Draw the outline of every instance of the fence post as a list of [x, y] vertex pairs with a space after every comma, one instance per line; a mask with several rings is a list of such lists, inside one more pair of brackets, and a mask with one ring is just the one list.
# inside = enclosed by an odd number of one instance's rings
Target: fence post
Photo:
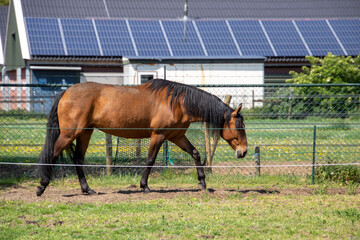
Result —
[[255, 175], [257, 176], [261, 176], [260, 167], [260, 146], [255, 146], [255, 152], [254, 156], [255, 160]]
[[112, 136], [110, 134], [106, 134], [106, 162], [107, 168], [106, 166], [107, 171], [107, 175], [111, 175], [111, 169], [110, 165], [112, 165]]
[[292, 119], [291, 118], [292, 112], [292, 97], [290, 94], [289, 99], [289, 103], [288, 116], [288, 120]]
[[[214, 156], [219, 138], [220, 138], [220, 131], [218, 131], [214, 132], [214, 136], [210, 136], [210, 126], [208, 123], [204, 123], [205, 131], [205, 143], [206, 157], [205, 166], [212, 166], [212, 160]], [[224, 101], [225, 104], [229, 105], [232, 98], [232, 96], [230, 95], [226, 95]], [[211, 173], [212, 171], [212, 167], [206, 169], [206, 170]]]
[[163, 144], [163, 165], [166, 166], [168, 165], [168, 142], [166, 139]]
[[136, 160], [139, 161], [140, 161], [141, 157], [141, 139], [136, 139]]
[[312, 167], [312, 184], [315, 184], [315, 163], [316, 147], [316, 126], [314, 126], [313, 142], [313, 152]]
[[[168, 142], [166, 139], [163, 144], [163, 165], [166, 166], [167, 166], [168, 162]], [[164, 80], [166, 80], [166, 65], [164, 65], [164, 70], [163, 74], [164, 76]]]
[[253, 89], [252, 91], [252, 109], [256, 108], [255, 107], [255, 94]]

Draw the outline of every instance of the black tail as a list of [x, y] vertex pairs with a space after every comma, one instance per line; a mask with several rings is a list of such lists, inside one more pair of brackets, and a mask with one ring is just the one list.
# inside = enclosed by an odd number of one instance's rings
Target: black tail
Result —
[[[39, 162], [41, 164], [53, 164], [54, 158], [53, 160], [54, 147], [55, 143], [58, 138], [60, 134], [58, 115], [58, 105], [60, 100], [65, 92], [65, 90], [57, 97], [53, 105], [48, 118], [47, 128], [45, 144], [40, 155]], [[53, 175], [54, 167], [46, 165], [39, 165], [37, 173], [40, 178], [42, 182], [48, 183], [51, 179]]]

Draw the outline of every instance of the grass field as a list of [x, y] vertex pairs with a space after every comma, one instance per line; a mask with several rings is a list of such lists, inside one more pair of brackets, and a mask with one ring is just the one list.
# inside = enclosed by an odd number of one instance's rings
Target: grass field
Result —
[[172, 171], [165, 171], [150, 178], [150, 186], [154, 191], [148, 194], [140, 193], [137, 187], [140, 177], [127, 175], [113, 176], [100, 178], [90, 177], [89, 182], [90, 186], [102, 194], [89, 196], [80, 194], [78, 183], [75, 178], [60, 179], [52, 183], [41, 198], [35, 196], [36, 181], [23, 179], [8, 179], [0, 182], [0, 239], [174, 239], [360, 239], [360, 204], [359, 191], [336, 183], [323, 183], [319, 185], [312, 185], [307, 177], [275, 176], [247, 177], [232, 175], [208, 175], [208, 183], [209, 191], [197, 191], [195, 173], [176, 174]]
[[[312, 161], [313, 153], [314, 131], [313, 126], [317, 124], [316, 145], [316, 156], [319, 163], [334, 162], [353, 162], [360, 158], [359, 145], [360, 123], [345, 119], [330, 119], [311, 118], [304, 120], [293, 120], [284, 122], [284, 120], [249, 120], [246, 125], [249, 148], [249, 156], [253, 156], [255, 145], [261, 145], [262, 161], [267, 162], [289, 162], [308, 163]], [[41, 118], [29, 119], [16, 119], [8, 117], [0, 117], [0, 161], [23, 162], [36, 162], [44, 142], [46, 129], [46, 119]], [[94, 131], [87, 154], [88, 163], [104, 164], [105, 154], [105, 134], [100, 131]], [[117, 138], [113, 137], [113, 155], [118, 154], [119, 164], [134, 161], [136, 149], [136, 140], [120, 139], [119, 145]], [[190, 140], [199, 150], [204, 160], [205, 154], [205, 144], [203, 124], [194, 124], [193, 128], [189, 129], [187, 135]], [[233, 164], [235, 160], [233, 151], [224, 141], [220, 141], [214, 158], [214, 162]], [[192, 163], [191, 157], [184, 153], [178, 148], [170, 143], [170, 158], [174, 160], [174, 164], [180, 165]], [[145, 160], [149, 140], [144, 138], [141, 142], [141, 158]], [[162, 151], [160, 151], [158, 159], [162, 159]]]

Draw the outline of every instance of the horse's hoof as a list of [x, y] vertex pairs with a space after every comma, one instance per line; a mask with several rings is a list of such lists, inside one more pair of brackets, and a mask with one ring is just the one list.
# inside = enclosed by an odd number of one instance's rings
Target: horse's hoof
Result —
[[41, 188], [43, 187], [38, 186], [37, 189], [36, 194], [38, 197], [42, 195], [43, 194], [45, 189]]
[[86, 190], [81, 191], [84, 193], [88, 195], [92, 195], [97, 193], [96, 192], [90, 188]]
[[207, 190], [206, 189], [206, 185], [200, 184], [198, 184], [198, 188], [203, 191]]
[[150, 191], [149, 187], [144, 187], [146, 188], [143, 188], [144, 193], [146, 194], [150, 192]]

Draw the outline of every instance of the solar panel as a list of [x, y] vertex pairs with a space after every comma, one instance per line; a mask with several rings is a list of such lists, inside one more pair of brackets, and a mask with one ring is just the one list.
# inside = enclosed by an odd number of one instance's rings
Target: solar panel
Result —
[[341, 48], [331, 30], [327, 24], [325, 20], [304, 20], [302, 21], [295, 21], [301, 33], [309, 47], [311, 51], [314, 56], [325, 56], [330, 52], [336, 55], [345, 55]]
[[68, 55], [89, 56], [99, 56], [101, 55], [98, 44], [93, 24], [91, 20], [85, 19], [61, 19], [61, 23], [63, 31], [65, 41], [68, 53]]
[[275, 56], [274, 52], [273, 52], [264, 32], [263, 31], [259, 22], [260, 21], [244, 20], [229, 20], [229, 24], [233, 32], [241, 51], [245, 55], [268, 56]]
[[125, 20], [95, 20], [95, 23], [100, 41], [102, 48], [104, 56], [136, 56], [134, 48], [131, 39]]
[[170, 52], [160, 25], [159, 21], [132, 20], [130, 20], [129, 23], [131, 30], [138, 52], [139, 56], [170, 56]]
[[30, 48], [31, 55], [65, 55], [65, 53], [60, 31], [57, 19], [41, 18], [25, 18], [26, 26]]
[[329, 22], [348, 54], [349, 55], [355, 56], [359, 55], [360, 51], [360, 20], [358, 19], [355, 19], [351, 20], [329, 20]]
[[236, 48], [234, 41], [228, 28], [225, 21], [196, 21], [196, 24], [208, 54], [208, 56], [238, 56], [240, 55]]
[[[116, 19], [100, 19], [94, 20], [84, 19], [25, 18], [26, 27], [31, 55], [42, 55], [55, 56], [59, 55], [82, 56], [136, 56], [136, 48], [139, 56], [172, 56], [184, 57], [205, 56], [203, 46], [209, 56], [239, 56], [239, 50], [245, 56], [255, 55], [260, 56], [275, 56], [274, 50], [278, 56], [302, 56], [309, 55], [304, 40], [313, 56], [323, 56], [330, 52], [337, 55], [344, 55], [344, 48], [348, 55], [357, 56], [360, 52], [360, 19], [334, 20], [302, 20], [292, 21], [284, 20], [274, 21], [268, 20], [259, 22], [254, 20], [206, 20], [188, 21], [186, 25], [186, 34], [184, 39], [184, 22], [180, 20], [132, 20], [128, 21]], [[201, 39], [197, 38], [199, 33]], [[128, 25], [131, 31], [130, 35]]]
[[279, 56], [303, 56], [310, 55], [306, 48], [300, 36], [292, 22], [293, 21], [261, 21], [276, 51]]
[[[191, 21], [184, 22], [182, 21], [162, 21], [163, 26], [170, 45], [174, 56], [203, 56], [205, 55], [193, 25]], [[184, 36], [184, 34], [184, 25], [185, 23], [186, 31]]]

